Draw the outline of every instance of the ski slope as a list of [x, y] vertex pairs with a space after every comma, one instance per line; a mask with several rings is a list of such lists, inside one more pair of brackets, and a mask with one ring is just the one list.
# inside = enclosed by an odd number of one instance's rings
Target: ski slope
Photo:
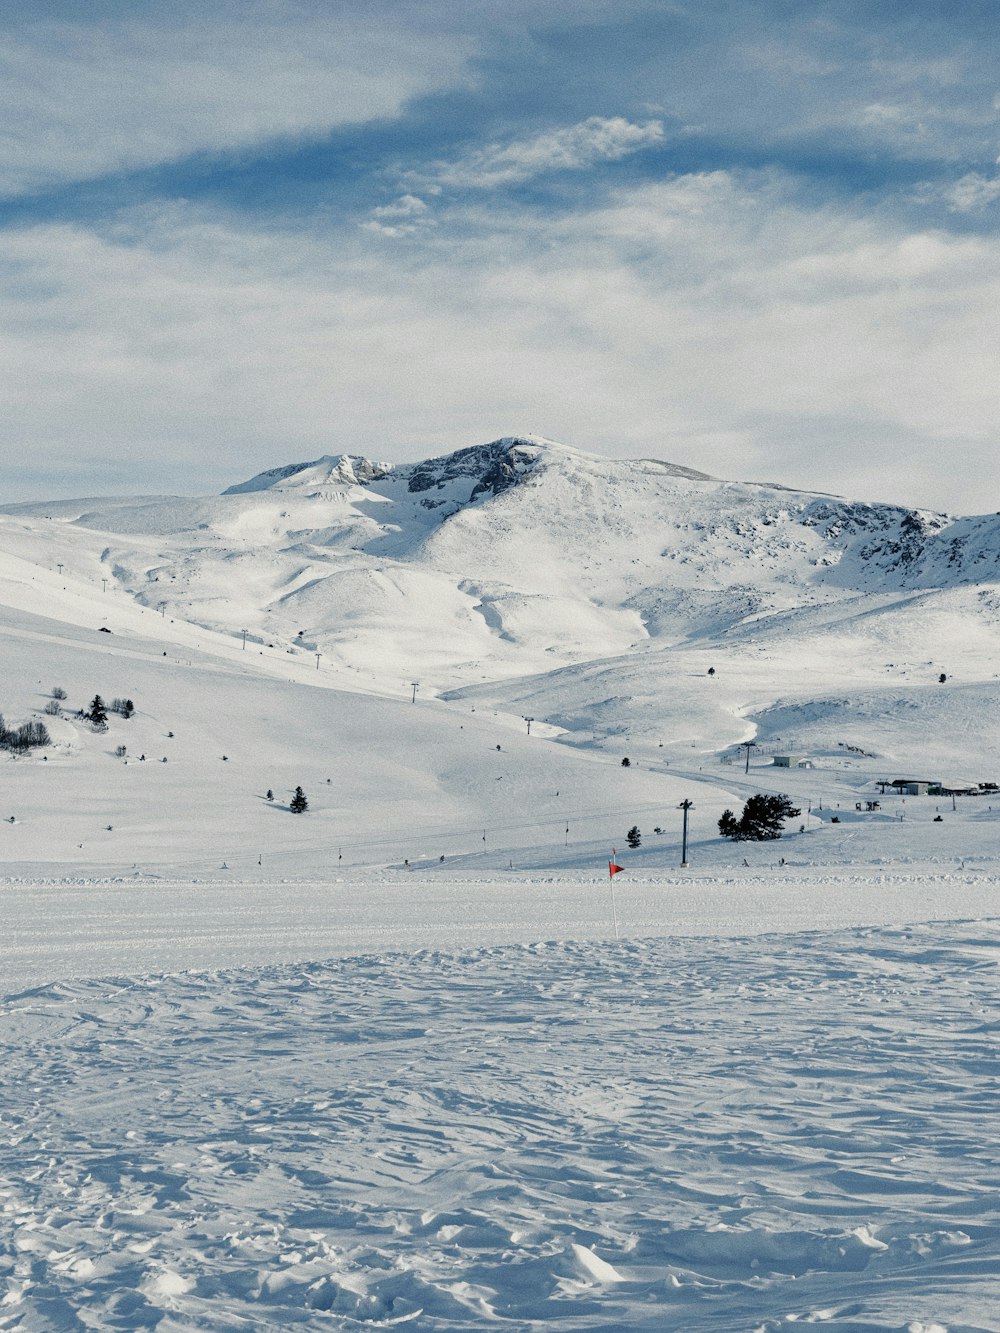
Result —
[[[10, 725], [43, 720], [53, 745], [16, 758], [0, 751], [3, 942], [0, 948], [0, 1045], [7, 1074], [0, 1110], [0, 1330], [354, 1328], [776, 1331], [792, 1324], [947, 1333], [998, 1328], [1000, 1236], [990, 1115], [995, 1098], [1000, 837], [1000, 666], [997, 519], [954, 518], [703, 477], [654, 460], [613, 463], [545, 440], [513, 438], [402, 468], [340, 456], [275, 468], [216, 497], [36, 503], [0, 509], [0, 709]], [[732, 844], [717, 837], [718, 816], [758, 791], [786, 792], [801, 812], [773, 844]], [[132, 698], [136, 714], [97, 731], [79, 714], [95, 696]], [[939, 780], [975, 795], [903, 797], [883, 784], [899, 778]], [[680, 801], [693, 800], [687, 866], [681, 867]], [[287, 809], [296, 785], [310, 800], [303, 816]], [[608, 880], [611, 848], [627, 872]]]

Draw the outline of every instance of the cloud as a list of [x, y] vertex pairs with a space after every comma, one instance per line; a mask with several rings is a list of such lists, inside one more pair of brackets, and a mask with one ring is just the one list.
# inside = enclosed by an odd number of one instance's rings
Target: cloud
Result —
[[124, 16], [90, 11], [61, 19], [40, 17], [28, 6], [0, 28], [0, 194], [14, 196], [107, 174], [138, 169], [195, 154], [242, 150], [275, 139], [324, 134], [333, 127], [396, 114], [407, 98], [465, 83], [475, 42], [466, 35], [425, 29], [387, 15], [383, 19], [329, 5], [208, 0], [198, 6], [178, 0], [176, 4], [127, 10]]
[[[583, 171], [599, 163], [618, 160], [664, 142], [664, 126], [658, 119], [636, 124], [622, 117], [606, 118], [594, 116], [574, 125], [557, 127], [535, 135], [500, 144], [492, 144], [449, 161], [439, 161], [423, 169], [409, 169], [402, 177], [432, 196], [440, 196], [447, 191], [475, 191], [498, 190], [556, 172]], [[407, 236], [432, 222], [425, 199], [407, 192], [392, 203], [373, 209], [363, 227], [389, 237]]]
[[997, 507], [982, 495], [982, 477], [995, 471], [995, 311], [1000, 300], [1000, 256], [989, 238], [907, 228], [833, 204], [807, 206], [781, 174], [716, 171], [621, 189], [598, 207], [560, 218], [478, 199], [440, 212], [436, 229], [389, 251], [365, 231], [258, 227], [180, 205], [145, 211], [103, 236], [79, 225], [25, 227], [8, 233], [0, 267], [0, 382], [9, 448], [49, 468], [48, 492], [79, 493], [62, 472], [86, 462], [93, 490], [214, 490], [265, 467], [341, 449], [401, 460], [527, 429], [601, 453], [662, 457], [715, 473], [956, 509]]
[[978, 172], [968, 172], [954, 181], [925, 181], [918, 184], [912, 192], [912, 198], [918, 204], [939, 210], [943, 208], [947, 213], [970, 216], [983, 213], [1000, 198], [1000, 175], [987, 176]]
[[400, 237], [412, 234], [422, 227], [433, 225], [433, 219], [428, 217], [429, 206], [424, 200], [412, 194], [404, 194], [391, 203], [372, 210], [370, 220], [362, 225], [367, 229], [389, 237]]
[[463, 189], [490, 189], [523, 182], [554, 171], [580, 170], [604, 161], [615, 161], [662, 143], [665, 129], [659, 119], [636, 124], [622, 117], [607, 118], [592, 116], [577, 124], [551, 129], [533, 136], [484, 147], [454, 161], [437, 163], [427, 172], [428, 179], [441, 186]]
[[954, 212], [963, 213], [980, 211], [1000, 198], [1000, 176], [987, 177], [975, 172], [965, 174], [944, 192], [944, 198], [949, 208]]
[[422, 215], [427, 212], [428, 206], [424, 200], [412, 194], [405, 194], [391, 204], [373, 210], [373, 216], [379, 218], [409, 218]]

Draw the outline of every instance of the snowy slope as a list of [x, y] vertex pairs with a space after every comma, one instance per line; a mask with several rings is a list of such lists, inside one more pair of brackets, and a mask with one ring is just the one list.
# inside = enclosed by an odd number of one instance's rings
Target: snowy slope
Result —
[[[177, 828], [184, 827], [184, 863], [212, 869], [240, 854], [314, 875], [337, 846], [365, 864], [542, 846], [586, 822], [592, 844], [619, 843], [632, 823], [667, 826], [666, 811], [694, 790], [707, 816], [739, 798], [735, 746], [754, 739], [757, 786], [790, 791], [804, 805], [875, 795], [878, 778], [919, 777], [970, 784], [1000, 780], [1000, 518], [954, 519], [769, 487], [724, 482], [651, 460], [616, 462], [537, 439], [511, 438], [400, 468], [345, 456], [273, 469], [217, 497], [37, 503], [0, 510], [0, 652], [7, 689], [0, 708], [13, 723], [40, 716], [50, 687], [61, 684], [78, 710], [96, 693], [133, 697], [139, 713], [101, 738], [73, 718], [59, 720], [52, 754], [17, 762], [3, 853], [10, 863], [161, 867], [171, 861]], [[275, 815], [299, 783], [315, 803], [307, 821]], [[775, 772], [770, 756], [781, 749], [810, 757], [809, 772]], [[115, 745], [128, 745], [128, 763], [114, 760]]]
[[[990, 789], [954, 800], [879, 794], [879, 776], [1000, 779], [997, 518], [957, 519], [715, 480], [652, 461], [614, 463], [541, 440], [510, 439], [400, 469], [341, 456], [273, 469], [214, 498], [68, 501], [0, 510], [0, 709], [10, 723], [44, 720], [54, 744], [25, 758], [0, 753], [0, 1057], [7, 1075], [0, 1111], [0, 1329], [352, 1328], [769, 1331], [801, 1323], [845, 1330], [995, 1331], [1000, 1230], [988, 1120], [995, 1102], [1000, 801]], [[779, 843], [734, 845], [717, 837], [718, 815], [756, 791], [786, 791], [801, 808]], [[96, 732], [78, 713], [97, 694], [132, 698], [137, 712]], [[687, 867], [681, 867], [681, 800], [691, 800]], [[775, 769], [776, 751], [807, 754], [811, 768]], [[287, 809], [295, 785], [306, 788], [308, 812]], [[612, 847], [626, 873], [608, 878]]]
[[[367, 686], [395, 691], [410, 677], [435, 690], [541, 671], [654, 645], [725, 644], [727, 636], [781, 637], [818, 622], [817, 611], [845, 620], [864, 619], [915, 594], [993, 588], [971, 611], [992, 631], [996, 624], [996, 585], [1000, 572], [1000, 518], [955, 519], [888, 506], [851, 503], [775, 487], [720, 482], [655, 460], [617, 462], [534, 438], [510, 438], [399, 469], [347, 456], [276, 468], [213, 498], [22, 505], [0, 512], [0, 548], [16, 555], [37, 550], [46, 564], [61, 549], [77, 568], [99, 573], [142, 604], [234, 636], [242, 632], [291, 652], [320, 651], [329, 669], [360, 673]], [[916, 632], [897, 655], [912, 657], [921, 650]]]

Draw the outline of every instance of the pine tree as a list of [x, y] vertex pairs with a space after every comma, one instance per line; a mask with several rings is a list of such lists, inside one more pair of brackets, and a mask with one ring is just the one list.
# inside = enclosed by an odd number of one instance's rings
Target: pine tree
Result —
[[305, 812], [308, 808], [308, 802], [305, 794], [301, 786], [297, 786], [290, 804], [289, 809], [294, 813], [299, 814]]
[[724, 836], [743, 841], [755, 841], [774, 840], [781, 837], [783, 820], [800, 815], [800, 810], [792, 806], [788, 797], [782, 794], [774, 795], [757, 794], [749, 798], [738, 821], [730, 810], [726, 810], [718, 822], [719, 831]]
[[626, 838], [628, 845], [631, 849], [637, 849], [641, 844], [641, 832], [638, 826], [633, 825], [627, 833]]
[[732, 810], [726, 809], [717, 823], [721, 835], [735, 839], [739, 838], [739, 825]]
[[106, 727], [107, 723], [107, 713], [105, 704], [100, 695], [96, 694], [88, 710], [85, 715], [95, 727]]

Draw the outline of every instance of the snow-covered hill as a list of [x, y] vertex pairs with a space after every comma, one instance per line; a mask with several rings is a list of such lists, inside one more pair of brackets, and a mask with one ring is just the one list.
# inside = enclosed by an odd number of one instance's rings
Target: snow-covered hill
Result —
[[995, 622], [1000, 571], [1000, 516], [958, 519], [891, 506], [844, 501], [776, 487], [725, 482], [654, 460], [614, 461], [538, 439], [513, 437], [399, 468], [345, 455], [272, 469], [213, 498], [91, 501], [19, 506], [4, 511], [0, 540], [7, 551], [57, 549], [31, 542], [49, 527], [72, 561], [100, 561], [100, 572], [139, 603], [220, 631], [323, 655], [329, 668], [347, 668], [390, 691], [415, 673], [426, 689], [452, 688], [659, 645], [717, 641], [752, 630], [756, 638], [785, 636], [796, 614], [837, 605], [836, 620], [868, 618], [905, 596], [983, 585], [983, 619]]
[[[811, 804], [847, 780], [858, 794], [898, 775], [977, 783], [1000, 779], [1000, 515], [961, 519], [710, 477], [654, 460], [614, 461], [533, 437], [512, 437], [400, 468], [347, 455], [273, 468], [216, 496], [43, 502], [0, 509], [0, 651], [7, 688], [0, 707], [14, 722], [39, 715], [50, 685], [63, 685], [78, 708], [96, 691], [137, 700], [127, 747], [168, 767], [106, 766], [109, 744], [63, 718], [51, 760], [18, 762], [23, 799], [36, 802], [45, 835], [7, 834], [8, 859], [166, 863], [177, 822], [186, 823], [192, 861], [210, 866], [252, 845], [316, 873], [331, 844], [353, 843], [370, 860], [470, 852], [489, 825], [508, 827], [508, 854], [593, 815], [593, 839], [622, 838], [629, 809], [667, 808], [697, 781], [706, 812], [738, 799], [733, 747], [754, 739], [769, 782]], [[262, 792], [330, 786], [334, 799], [304, 829], [263, 823]], [[806, 756], [812, 768], [775, 776], [770, 755], [779, 748]], [[89, 832], [124, 822], [133, 832], [97, 848]], [[634, 761], [627, 788], [618, 769], [625, 754]], [[144, 822], [136, 813], [152, 801], [158, 814]], [[501, 744], [502, 766], [484, 760]], [[393, 802], [392, 825], [378, 797]]]
[[[557, 1322], [568, 1328], [776, 1328], [790, 1321], [844, 1328], [991, 1329], [999, 1230], [981, 1110], [993, 1100], [1000, 792], [977, 784], [1000, 779], [1000, 518], [958, 519], [714, 479], [650, 460], [616, 463], [537, 439], [509, 439], [402, 468], [342, 455], [267, 471], [220, 496], [41, 503], [0, 510], [0, 713], [49, 726], [53, 744], [23, 756], [0, 750], [0, 850], [5, 927], [0, 954], [0, 1054], [8, 1071], [0, 1140], [0, 1327], [416, 1327], [440, 1331]], [[780, 843], [734, 844], [717, 835], [720, 812], [758, 791], [788, 792], [798, 810]], [[976, 790], [954, 799], [880, 791], [892, 777], [938, 778]], [[97, 730], [80, 714], [97, 693], [136, 705]], [[308, 811], [288, 809], [296, 785], [306, 789]], [[782, 751], [808, 766], [775, 767]]]

